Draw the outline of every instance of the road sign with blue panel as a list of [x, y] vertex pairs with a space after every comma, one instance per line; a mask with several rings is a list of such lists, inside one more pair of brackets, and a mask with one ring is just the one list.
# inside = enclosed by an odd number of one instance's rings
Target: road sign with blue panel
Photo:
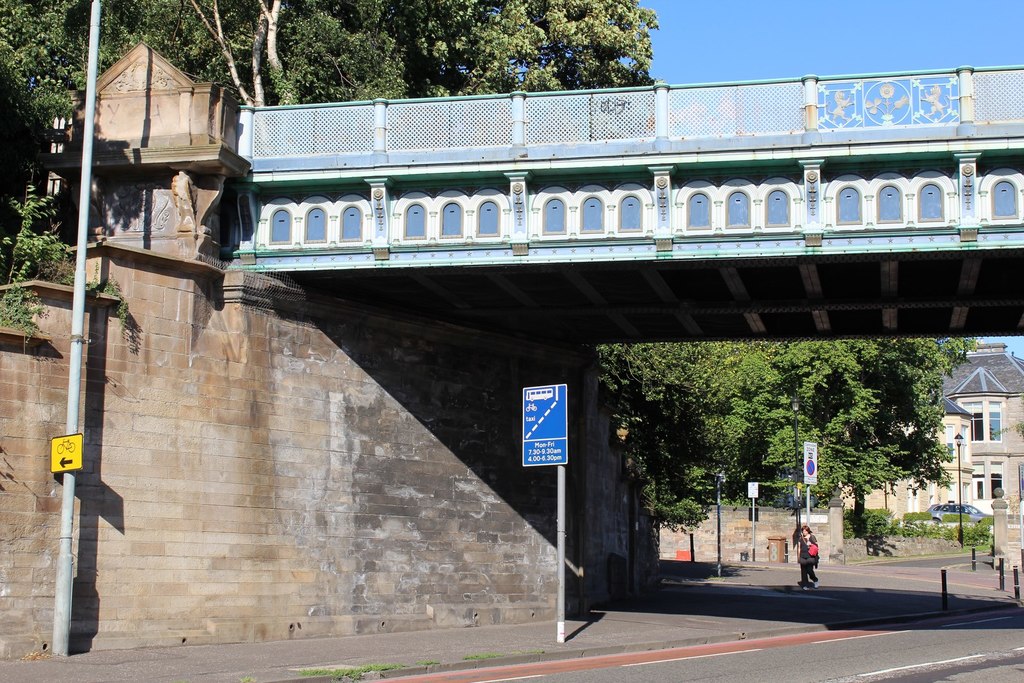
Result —
[[523, 466], [566, 465], [568, 460], [567, 439], [567, 386], [563, 384], [523, 388]]

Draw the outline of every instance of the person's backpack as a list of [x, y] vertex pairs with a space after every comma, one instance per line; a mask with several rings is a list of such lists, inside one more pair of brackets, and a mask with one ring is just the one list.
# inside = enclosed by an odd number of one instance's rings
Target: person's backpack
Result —
[[808, 547], [808, 555], [814, 558], [817, 558], [819, 554], [818, 544], [814, 543], [810, 543]]

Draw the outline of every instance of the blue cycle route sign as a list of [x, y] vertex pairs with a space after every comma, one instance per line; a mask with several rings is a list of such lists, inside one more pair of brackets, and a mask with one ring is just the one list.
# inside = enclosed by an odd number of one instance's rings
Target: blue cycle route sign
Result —
[[523, 466], [566, 465], [568, 460], [567, 437], [567, 386], [563, 384], [523, 388]]

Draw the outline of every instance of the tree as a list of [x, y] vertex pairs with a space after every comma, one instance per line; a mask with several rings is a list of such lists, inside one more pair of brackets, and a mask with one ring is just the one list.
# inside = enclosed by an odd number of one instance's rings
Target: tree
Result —
[[819, 443], [821, 476], [818, 490], [830, 492], [839, 488], [854, 496], [860, 509], [867, 493], [905, 478], [942, 482], [947, 451], [937, 438], [942, 418], [941, 377], [963, 360], [970, 343], [963, 340], [896, 339], [789, 343], [705, 343], [612, 345], [599, 348], [603, 371], [602, 384], [616, 420], [629, 431], [625, 450], [646, 482], [648, 496], [658, 518], [670, 526], [693, 524], [712, 501], [715, 471], [726, 472], [725, 496], [741, 501], [747, 480], [761, 481], [763, 498], [779, 495], [792, 486], [784, 476], [797, 465], [790, 399], [795, 390], [800, 399], [799, 439]]

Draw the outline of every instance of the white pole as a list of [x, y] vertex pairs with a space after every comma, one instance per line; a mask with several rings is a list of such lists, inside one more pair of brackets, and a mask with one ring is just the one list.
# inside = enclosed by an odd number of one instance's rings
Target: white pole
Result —
[[751, 561], [756, 563], [756, 527], [757, 513], [755, 504], [757, 499], [751, 497], [751, 514], [752, 528], [751, 551]]
[[[91, 9], [84, 126], [82, 142], [82, 159], [77, 241], [76, 267], [74, 279], [66, 423], [66, 435], [79, 432], [79, 409], [84, 337], [84, 320], [86, 285], [86, 261], [89, 209], [91, 202], [91, 184], [101, 7], [101, 0], [92, 0]], [[76, 478], [74, 472], [64, 472], [63, 477], [63, 491], [59, 538], [59, 552], [56, 572], [52, 653], [58, 656], [67, 656], [69, 651], [73, 574], [72, 541]]]
[[558, 566], [557, 571], [558, 583], [556, 643], [565, 643], [565, 545], [566, 471], [564, 465], [557, 465], [557, 473], [557, 544]]
[[809, 526], [811, 515], [811, 486], [809, 483], [806, 487], [806, 516], [807, 514], [806, 522]]

